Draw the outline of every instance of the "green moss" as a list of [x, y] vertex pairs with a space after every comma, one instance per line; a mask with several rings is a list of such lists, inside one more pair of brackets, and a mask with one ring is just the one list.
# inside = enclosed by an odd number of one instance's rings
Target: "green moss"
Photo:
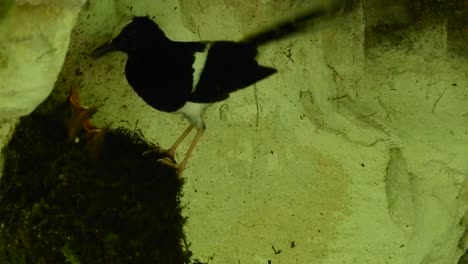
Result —
[[191, 252], [184, 247], [183, 225], [185, 220], [181, 215], [180, 197], [182, 182], [172, 167], [155, 161], [163, 156], [157, 153], [142, 155], [150, 146], [139, 132], [134, 132], [121, 128], [110, 130], [107, 134], [98, 160], [92, 159], [85, 149], [84, 142], [77, 144], [67, 144], [65, 138], [66, 133], [62, 116], [33, 114], [21, 120], [9, 145], [4, 149], [5, 169], [0, 184], [0, 263], [153, 263], [190, 263]]

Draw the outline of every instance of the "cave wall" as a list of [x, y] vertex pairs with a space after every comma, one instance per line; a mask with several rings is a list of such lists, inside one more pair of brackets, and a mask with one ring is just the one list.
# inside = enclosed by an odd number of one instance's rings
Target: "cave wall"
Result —
[[71, 33], [81, 8], [86, 0], [68, 0], [64, 1], [54, 0], [21, 0], [13, 1], [8, 0], [0, 2], [0, 80], [0, 138], [0, 148], [6, 143], [18, 118], [30, 113], [49, 96], [54, 86], [65, 59], [66, 54], [68, 50]]
[[[207, 131], [183, 175], [186, 179], [183, 201], [188, 219], [186, 230], [195, 257], [215, 263], [302, 263], [375, 263], [455, 264], [467, 248], [466, 226], [468, 157], [468, 62], [465, 55], [466, 24], [461, 17], [468, 8], [462, 1], [449, 1], [453, 13], [435, 12], [437, 1], [383, 1], [358, 3], [352, 13], [323, 28], [260, 47], [259, 60], [278, 69], [279, 73], [252, 87], [235, 93], [227, 101], [213, 105], [206, 114]], [[295, 0], [218, 1], [204, 0], [139, 1], [107, 0], [86, 2], [73, 32], [68, 55], [52, 96], [61, 101], [72, 86], [80, 82], [82, 103], [101, 107], [93, 120], [97, 124], [109, 124], [142, 130], [149, 139], [168, 148], [188, 124], [184, 119], [154, 110], [137, 97], [123, 76], [125, 55], [116, 53], [92, 62], [86, 54], [116, 34], [121, 25], [134, 15], [151, 15], [171, 39], [183, 41], [228, 39], [237, 40], [259, 29], [310, 7], [312, 2]], [[37, 94], [46, 95], [46, 89]]]

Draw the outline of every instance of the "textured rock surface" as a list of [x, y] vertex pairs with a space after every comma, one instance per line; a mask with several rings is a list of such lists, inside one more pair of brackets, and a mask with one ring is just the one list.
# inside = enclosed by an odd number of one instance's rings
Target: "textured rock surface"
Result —
[[2, 81], [0, 85], [0, 119], [17, 117], [28, 114], [50, 94], [63, 63], [69, 44], [70, 34], [81, 6], [85, 0], [65, 1], [21, 1], [9, 6], [9, 10], [0, 21], [0, 77]]
[[[184, 174], [187, 180], [184, 199], [188, 220], [187, 235], [194, 253], [203, 261], [214, 255], [212, 263], [309, 263], [455, 264], [467, 246], [465, 213], [467, 204], [468, 110], [467, 106], [468, 64], [465, 57], [449, 54], [443, 13], [423, 21], [431, 12], [418, 12], [416, 22], [411, 20], [413, 10], [401, 0], [400, 5], [387, 9], [399, 11], [391, 20], [376, 17], [382, 4], [359, 8], [333, 26], [261, 47], [259, 59], [265, 64], [277, 67], [280, 73], [252, 87], [234, 94], [227, 101], [213, 106], [206, 114], [207, 132]], [[163, 147], [170, 145], [187, 124], [183, 119], [155, 111], [144, 103], [128, 86], [123, 76], [124, 54], [113, 54], [92, 63], [81, 54], [109, 39], [118, 25], [132, 15], [152, 15], [171, 39], [178, 40], [239, 39], [263, 27], [310, 5], [310, 1], [224, 1], [194, 0], [154, 2], [142, 1], [91, 1], [74, 33], [72, 49], [60, 78], [61, 82], [57, 95], [65, 95], [77, 70], [81, 74], [83, 103], [103, 105], [95, 117], [96, 124], [110, 123], [142, 129], [149, 139], [158, 139]], [[401, 31], [377, 27], [379, 23], [399, 25]], [[375, 28], [370, 28], [364, 21], [370, 21]]]
[[15, 1], [1, 1], [0, 6], [0, 74], [0, 130], [0, 148], [5, 144], [14, 126], [16, 118], [28, 114], [34, 110], [51, 92], [64, 61], [69, 44], [70, 34], [84, 0], [19, 0]]

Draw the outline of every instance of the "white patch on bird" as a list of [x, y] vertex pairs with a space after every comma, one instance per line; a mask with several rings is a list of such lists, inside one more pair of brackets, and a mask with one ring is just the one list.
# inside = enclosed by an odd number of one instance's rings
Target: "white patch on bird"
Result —
[[190, 101], [186, 102], [184, 106], [175, 112], [183, 114], [191, 123], [196, 125], [198, 129], [205, 129], [205, 125], [202, 117], [207, 108], [213, 104], [211, 103], [201, 103], [189, 102]]
[[207, 59], [208, 53], [211, 47], [211, 43], [207, 43], [207, 45], [203, 52], [197, 52], [194, 54], [195, 58], [194, 62], [192, 66], [193, 70], [192, 92], [194, 92], [197, 85], [199, 81]]

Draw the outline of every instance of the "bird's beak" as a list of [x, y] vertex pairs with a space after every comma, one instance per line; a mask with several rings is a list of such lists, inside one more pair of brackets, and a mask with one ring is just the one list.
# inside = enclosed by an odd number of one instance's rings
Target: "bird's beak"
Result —
[[109, 42], [104, 44], [96, 49], [90, 54], [91, 58], [96, 59], [97, 59], [110, 52], [115, 51], [117, 50], [110, 40]]

